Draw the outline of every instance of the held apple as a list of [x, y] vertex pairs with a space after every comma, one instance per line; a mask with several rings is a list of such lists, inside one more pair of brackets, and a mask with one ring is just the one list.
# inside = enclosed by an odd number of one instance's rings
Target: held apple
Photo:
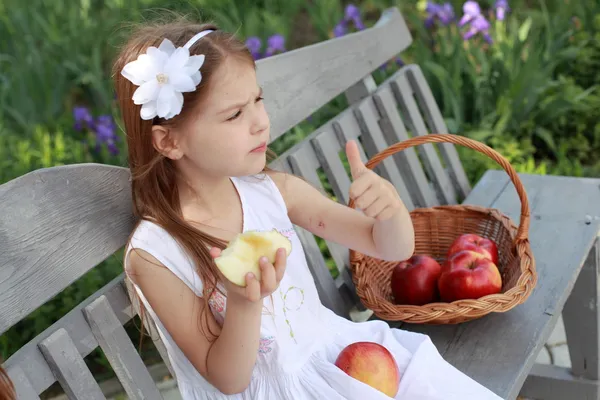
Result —
[[441, 266], [436, 260], [429, 256], [425, 255], [413, 255], [412, 257], [397, 264], [391, 276], [391, 291], [397, 304], [422, 305], [437, 301], [438, 296], [437, 281], [441, 273]]
[[233, 283], [242, 286], [246, 286], [245, 277], [247, 273], [251, 272], [255, 275], [256, 279], [260, 280], [261, 276], [259, 264], [259, 257], [266, 256], [272, 264], [275, 259], [276, 252], [278, 248], [284, 248], [288, 257], [291, 252], [292, 246], [290, 240], [275, 229], [266, 232], [248, 231], [237, 235], [222, 252], [220, 256], [214, 259], [217, 267], [225, 277]]
[[498, 250], [495, 242], [487, 238], [482, 237], [476, 234], [463, 234], [454, 241], [450, 247], [447, 254], [447, 258], [449, 258], [454, 254], [464, 250], [468, 250], [480, 253], [486, 255], [494, 264], [498, 265]]
[[462, 299], [476, 299], [486, 295], [500, 293], [502, 286], [502, 279], [499, 271], [497, 267], [492, 261], [481, 254], [473, 251], [464, 250], [455, 254], [444, 263], [441, 275], [438, 281], [438, 286], [441, 298], [444, 302], [450, 302]]
[[341, 351], [336, 360], [335, 365], [350, 376], [376, 389], [393, 398], [398, 392], [400, 381], [400, 371], [394, 358], [387, 348], [375, 342], [356, 342], [347, 346]]

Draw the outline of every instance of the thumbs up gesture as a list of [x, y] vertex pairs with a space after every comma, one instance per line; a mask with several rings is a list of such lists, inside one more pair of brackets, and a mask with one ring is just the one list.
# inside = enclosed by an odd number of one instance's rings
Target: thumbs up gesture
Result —
[[358, 146], [355, 141], [348, 141], [346, 145], [346, 153], [351, 172], [352, 180], [349, 192], [350, 198], [354, 200], [356, 207], [362, 210], [365, 215], [380, 220], [387, 220], [403, 209], [403, 204], [393, 185], [365, 166], [360, 157]]

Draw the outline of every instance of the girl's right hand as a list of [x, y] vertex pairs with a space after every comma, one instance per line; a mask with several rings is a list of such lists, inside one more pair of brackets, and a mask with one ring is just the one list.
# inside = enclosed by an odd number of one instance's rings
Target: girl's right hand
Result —
[[[227, 292], [227, 297], [237, 296], [251, 302], [257, 302], [270, 295], [277, 289], [285, 271], [287, 258], [286, 252], [284, 248], [279, 248], [276, 253], [274, 264], [270, 263], [266, 257], [261, 257], [259, 264], [261, 271], [261, 280], [259, 281], [252, 273], [248, 273], [246, 277], [246, 287], [242, 287], [232, 283], [219, 272], [223, 284]], [[210, 253], [213, 259], [219, 256], [222, 251], [218, 248], [214, 247], [210, 249]]]

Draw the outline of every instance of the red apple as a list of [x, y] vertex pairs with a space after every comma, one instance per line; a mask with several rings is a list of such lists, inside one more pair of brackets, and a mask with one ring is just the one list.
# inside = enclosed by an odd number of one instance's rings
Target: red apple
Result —
[[392, 273], [391, 280], [391, 291], [397, 304], [422, 305], [437, 301], [438, 296], [437, 281], [441, 273], [441, 266], [436, 260], [429, 256], [425, 255], [413, 255], [412, 257], [397, 264]]
[[393, 398], [398, 392], [400, 380], [400, 372], [398, 367], [394, 358], [387, 348], [375, 342], [356, 342], [345, 347], [340, 353], [335, 361], [335, 365], [350, 376], [376, 389]]
[[446, 302], [450, 302], [461, 299], [476, 299], [486, 295], [500, 293], [502, 286], [502, 279], [499, 271], [496, 265], [492, 261], [481, 254], [473, 251], [464, 250], [455, 254], [445, 262], [442, 268], [442, 272], [438, 281], [438, 286], [441, 299]]
[[482, 237], [476, 234], [463, 234], [454, 241], [450, 247], [447, 254], [447, 258], [449, 258], [454, 254], [464, 250], [468, 250], [480, 253], [489, 258], [494, 264], [498, 265], [498, 252], [496, 243], [490, 239]]

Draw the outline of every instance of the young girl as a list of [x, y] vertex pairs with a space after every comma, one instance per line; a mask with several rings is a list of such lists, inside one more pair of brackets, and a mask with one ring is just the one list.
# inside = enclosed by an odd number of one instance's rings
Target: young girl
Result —
[[[365, 167], [353, 141], [346, 148], [352, 172], [350, 194], [362, 212], [334, 202], [301, 179], [266, 168], [270, 124], [256, 76], [254, 60], [242, 42], [213, 25], [175, 22], [143, 27], [134, 34], [122, 50], [114, 66], [115, 83], [127, 138], [134, 210], [141, 220], [130, 238], [125, 257], [125, 269], [144, 308], [151, 316], [167, 349], [183, 399], [330, 399], [382, 400], [390, 397], [346, 373], [333, 364], [343, 347], [358, 341], [378, 342], [392, 352], [402, 377], [395, 399], [495, 399], [499, 398], [444, 361], [426, 336], [389, 328], [383, 321], [355, 323], [336, 315], [321, 304], [294, 224], [317, 235], [381, 259], [400, 260], [408, 258], [414, 250], [413, 228], [408, 212], [391, 184]], [[289, 238], [293, 249], [287, 258], [281, 248], [273, 264], [261, 258], [261, 280], [249, 274], [243, 288], [223, 278], [213, 262], [230, 239], [242, 231], [276, 229]]]

